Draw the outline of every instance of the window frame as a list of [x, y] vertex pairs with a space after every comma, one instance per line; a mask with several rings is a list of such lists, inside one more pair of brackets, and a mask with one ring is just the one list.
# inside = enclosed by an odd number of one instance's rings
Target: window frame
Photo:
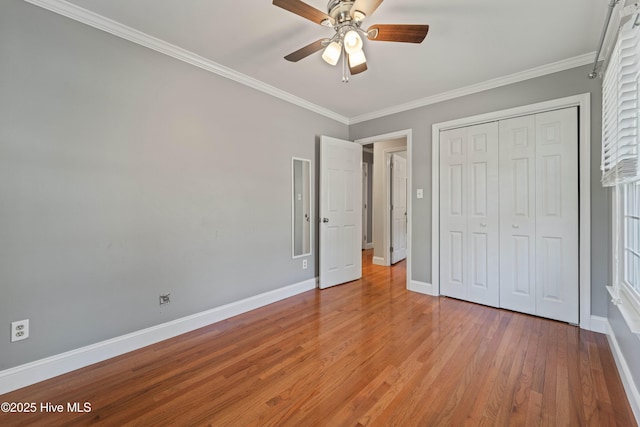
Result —
[[[612, 268], [612, 283], [619, 279], [616, 276], [616, 270], [619, 268], [621, 280], [619, 280], [619, 295], [614, 291], [612, 286], [607, 287], [614, 303], [619, 309], [624, 319], [632, 332], [640, 339], [640, 295], [625, 279], [625, 274], [623, 269], [626, 267], [624, 260], [625, 236], [624, 214], [626, 205], [623, 193], [623, 185], [617, 185], [612, 192]], [[640, 185], [637, 183], [630, 183], [625, 185]]]
[[[640, 311], [640, 261], [634, 273], [634, 278], [635, 288], [629, 281], [629, 261], [628, 263], [629, 252], [640, 260], [640, 208], [637, 203], [640, 203], [640, 182], [622, 184], [622, 195], [623, 199], [621, 202], [622, 207], [621, 218], [621, 228], [620, 232], [621, 236], [620, 261], [620, 266], [622, 274], [622, 284], [626, 289], [628, 298], [634, 303], [636, 309]], [[629, 203], [630, 186], [636, 192], [634, 201], [636, 212], [629, 212], [633, 208]], [[633, 237], [635, 240], [630, 242], [629, 222], [634, 221], [636, 230]]]

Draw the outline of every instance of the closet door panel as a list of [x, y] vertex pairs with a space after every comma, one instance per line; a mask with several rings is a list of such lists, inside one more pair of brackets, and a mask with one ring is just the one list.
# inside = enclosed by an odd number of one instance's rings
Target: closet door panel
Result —
[[535, 120], [533, 115], [500, 121], [499, 167], [500, 179], [499, 189], [500, 271], [500, 307], [522, 312], [534, 314], [536, 310], [535, 301], [535, 238], [536, 234], [535, 207], [536, 200], [535, 187]]
[[497, 121], [485, 124], [469, 127], [467, 135], [468, 142], [467, 153], [468, 185], [469, 206], [467, 221], [469, 239], [467, 252], [469, 256], [467, 260], [469, 275], [468, 300], [478, 303], [496, 307], [499, 306], [499, 268], [498, 207], [499, 203], [498, 192], [498, 146], [499, 126]]
[[440, 138], [440, 206], [441, 210], [440, 217], [441, 273], [441, 294], [460, 299], [467, 299], [467, 285], [469, 273], [467, 269], [466, 260], [468, 256], [466, 247], [468, 238], [467, 233], [467, 134], [466, 129], [455, 129], [442, 132]]
[[578, 187], [577, 108], [571, 108], [538, 114], [535, 116], [536, 137], [536, 303], [538, 315], [577, 324], [579, 313], [579, 287], [578, 268], [579, 264], [578, 231], [579, 208]]

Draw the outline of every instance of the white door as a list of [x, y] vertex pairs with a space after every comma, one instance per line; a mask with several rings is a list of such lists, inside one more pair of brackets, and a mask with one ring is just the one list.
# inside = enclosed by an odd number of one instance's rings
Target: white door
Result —
[[514, 311], [535, 314], [535, 238], [536, 234], [535, 211], [535, 117], [532, 115], [500, 121], [500, 297], [500, 306]]
[[570, 108], [501, 121], [500, 148], [500, 210], [500, 254], [501, 307], [577, 324], [579, 320], [579, 253], [578, 224], [579, 216], [578, 183], [577, 108]]
[[468, 272], [465, 267], [467, 256], [467, 186], [463, 183], [467, 182], [467, 171], [466, 167], [467, 159], [466, 151], [467, 147], [467, 128], [462, 128], [442, 132], [440, 136], [440, 227], [441, 275], [440, 279], [441, 293], [447, 296], [466, 300], [468, 296]]
[[499, 244], [498, 219], [498, 123], [494, 122], [442, 132], [440, 138], [441, 149], [440, 188], [441, 223], [440, 230], [441, 254], [441, 290], [444, 295], [497, 307], [499, 303]]
[[362, 249], [366, 249], [367, 237], [367, 229], [368, 227], [367, 223], [368, 207], [368, 164], [362, 161]]
[[452, 297], [578, 324], [579, 320], [579, 262], [578, 137], [577, 108], [564, 109], [440, 132], [440, 273], [441, 293]]
[[407, 160], [397, 154], [391, 154], [391, 219], [391, 264], [394, 264], [406, 258], [407, 240]]
[[320, 289], [358, 279], [362, 273], [361, 244], [362, 222], [361, 209], [362, 190], [361, 177], [362, 147], [358, 144], [348, 141], [322, 136], [320, 146], [320, 264], [319, 285]]
[[578, 161], [577, 108], [570, 108], [535, 115], [536, 141], [536, 314], [547, 317], [575, 324], [579, 324], [579, 239]]
[[499, 203], [498, 192], [499, 174], [498, 165], [499, 127], [497, 122], [493, 122], [467, 128], [467, 166], [468, 174], [467, 178], [468, 192], [467, 228], [468, 234], [468, 257], [467, 262], [469, 274], [468, 292], [468, 300], [478, 303], [496, 307], [499, 306], [500, 279], [499, 274]]

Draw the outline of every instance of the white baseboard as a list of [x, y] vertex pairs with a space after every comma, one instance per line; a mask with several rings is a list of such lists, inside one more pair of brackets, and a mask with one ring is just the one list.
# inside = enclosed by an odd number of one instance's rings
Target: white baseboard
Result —
[[608, 319], [605, 317], [596, 316], [592, 315], [590, 318], [589, 328], [586, 328], [581, 325], [582, 329], [587, 329], [591, 331], [604, 334], [608, 334]]
[[128, 334], [53, 356], [5, 370], [0, 372], [0, 395], [96, 363], [159, 342], [258, 308], [275, 302], [316, 288], [316, 278], [308, 280], [284, 287], [208, 310]]
[[408, 289], [415, 292], [435, 296], [439, 296], [434, 287], [431, 283], [422, 282], [414, 280], [411, 280]]
[[373, 243], [374, 242], [368, 242], [370, 243], [365, 243], [364, 248], [366, 250], [372, 249], [374, 248]]
[[606, 323], [607, 329], [607, 335], [615, 361], [619, 373], [629, 402], [638, 424], [640, 424], [640, 390], [636, 387], [628, 365], [620, 348], [614, 333], [607, 319]]
[[383, 266], [387, 266], [385, 263], [384, 258], [382, 257], [378, 257], [374, 256], [372, 259], [372, 263], [375, 265]]

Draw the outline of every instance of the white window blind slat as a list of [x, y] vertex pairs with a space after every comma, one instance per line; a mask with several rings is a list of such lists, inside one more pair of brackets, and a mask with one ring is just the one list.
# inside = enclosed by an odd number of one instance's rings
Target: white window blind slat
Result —
[[612, 186], [622, 183], [640, 180], [640, 138], [638, 138], [638, 124], [639, 106], [638, 97], [640, 69], [640, 30], [632, 28], [633, 23], [629, 22], [621, 29], [603, 80], [602, 165], [602, 182], [604, 186]]

